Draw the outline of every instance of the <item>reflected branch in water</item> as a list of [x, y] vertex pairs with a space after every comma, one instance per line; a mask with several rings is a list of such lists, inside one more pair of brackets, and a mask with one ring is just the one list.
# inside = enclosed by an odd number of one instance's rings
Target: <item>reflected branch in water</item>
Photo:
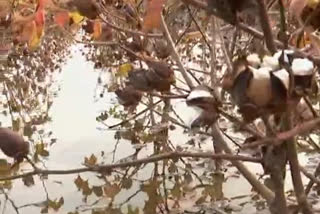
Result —
[[127, 119], [120, 122], [120, 123], [109, 126], [107, 127], [110, 129], [112, 129], [122, 125], [130, 121], [134, 120], [138, 117], [151, 109], [156, 105], [160, 103], [163, 100], [160, 100], [158, 101], [151, 106], [150, 106], [143, 110], [139, 112], [133, 116]]
[[[1, 191], [4, 195], [7, 202], [8, 200], [9, 201], [11, 205], [14, 209], [17, 214], [19, 214], [19, 208], [15, 205], [14, 201], [10, 198], [3, 188], [1, 188]], [[7, 213], [5, 212], [6, 210], [6, 201], [5, 203], [3, 209], [3, 213]]]

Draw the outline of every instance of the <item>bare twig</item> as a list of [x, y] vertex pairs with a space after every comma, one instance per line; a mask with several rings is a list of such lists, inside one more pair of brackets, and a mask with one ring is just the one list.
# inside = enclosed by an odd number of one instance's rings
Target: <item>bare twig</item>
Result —
[[300, 135], [305, 133], [311, 130], [320, 124], [320, 118], [318, 118], [299, 124], [290, 130], [288, 131], [281, 132], [277, 134], [276, 133], [276, 137], [272, 137], [264, 138], [249, 144], [242, 147], [242, 149], [246, 149], [255, 147], [269, 143], [273, 143], [274, 145], [278, 145], [282, 143], [282, 142], [291, 138], [297, 135]]
[[266, 44], [269, 50], [272, 54], [276, 52], [276, 46], [275, 46], [271, 28], [269, 18], [268, 16], [266, 7], [265, 2], [264, 0], [255, 0], [257, 1], [259, 10], [261, 27], [262, 27], [264, 34], [266, 42]]
[[149, 110], [151, 109], [149, 108], [153, 108], [156, 105], [160, 103], [163, 100], [160, 100], [158, 101], [151, 106], [150, 106], [139, 112], [133, 116], [116, 124], [109, 126], [108, 127], [109, 129], [113, 129], [114, 128], [122, 125], [129, 122], [130, 121], [134, 120], [135, 119]]
[[101, 20], [108, 26], [116, 30], [127, 33], [141, 36], [152, 37], [157, 38], [161, 38], [164, 36], [161, 34], [147, 34], [143, 32], [135, 31], [132, 30], [119, 27], [111, 23], [106, 19], [102, 16], [100, 16]]
[[183, 65], [178, 54], [171, 36], [167, 26], [164, 19], [163, 15], [161, 15], [161, 20], [162, 26], [164, 30], [165, 35], [172, 50], [172, 52], [171, 53], [173, 58], [177, 64], [180, 70], [179, 70], [181, 73], [187, 84], [190, 89], [194, 88], [194, 84], [193, 83], [189, 77], [186, 70]]
[[221, 159], [233, 161], [235, 160], [242, 161], [246, 161], [256, 163], [261, 163], [261, 160], [258, 158], [243, 156], [239, 155], [223, 154], [212, 154], [212, 152], [201, 152], [197, 153], [189, 152], [169, 152], [133, 161], [120, 163], [101, 165], [97, 165], [92, 167], [88, 167], [78, 168], [67, 170], [48, 170], [40, 169], [25, 173], [17, 175], [10, 176], [4, 177], [0, 177], [0, 181], [13, 180], [35, 175], [53, 175], [74, 174], [86, 172], [96, 172], [98, 173], [118, 168], [130, 167], [137, 166], [141, 164], [146, 164], [159, 161], [166, 159], [174, 159], [183, 157], [196, 158], [202, 158]]
[[[297, 153], [296, 148], [296, 144], [294, 136], [293, 136], [286, 140], [287, 152], [288, 161], [289, 161], [291, 175], [295, 193], [299, 206], [304, 214], [312, 214], [313, 212], [307, 200], [304, 190], [303, 182], [302, 181], [300, 171], [300, 167]], [[286, 129], [291, 129], [292, 127], [292, 117], [290, 112], [287, 112], [284, 119], [284, 123], [283, 127]]]
[[[230, 162], [234, 165], [253, 187], [258, 193], [270, 203], [271, 203], [274, 197], [274, 196], [273, 192], [264, 185], [258, 181], [256, 177], [252, 174], [244, 164], [236, 160], [234, 160]], [[215, 123], [212, 128], [213, 132], [213, 137], [216, 142], [227, 154], [232, 155], [233, 153], [232, 149], [228, 146], [227, 142], [225, 141], [217, 123]]]

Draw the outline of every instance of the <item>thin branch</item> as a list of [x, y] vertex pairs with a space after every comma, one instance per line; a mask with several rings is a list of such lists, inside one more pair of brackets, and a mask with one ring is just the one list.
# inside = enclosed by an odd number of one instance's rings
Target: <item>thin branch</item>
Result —
[[249, 144], [242, 147], [242, 149], [246, 149], [255, 147], [263, 145], [270, 143], [272, 143], [275, 145], [279, 145], [284, 141], [289, 139], [297, 135], [300, 135], [305, 133], [311, 130], [320, 124], [320, 118], [318, 118], [313, 120], [312, 120], [299, 124], [290, 130], [288, 131], [281, 132], [277, 134], [276, 133], [276, 137], [272, 137], [264, 138]]
[[274, 41], [270, 24], [269, 17], [267, 13], [266, 5], [264, 0], [256, 0], [258, 4], [259, 11], [260, 17], [260, 21], [262, 29], [263, 30], [266, 42], [266, 44], [269, 50], [272, 54], [276, 52], [276, 47]]
[[122, 28], [115, 25], [106, 20], [104, 17], [100, 16], [101, 20], [108, 26], [115, 30], [116, 30], [127, 33], [135, 35], [137, 35], [146, 37], [161, 38], [164, 36], [161, 34], [147, 34], [143, 32], [130, 30], [131, 29]]
[[177, 64], [180, 70], [179, 70], [184, 78], [187, 84], [190, 89], [194, 88], [194, 84], [193, 83], [189, 77], [186, 70], [183, 65], [178, 54], [171, 36], [166, 23], [165, 22], [163, 15], [161, 15], [161, 21], [163, 29], [169, 45], [170, 45], [172, 52], [172, 54], [171, 52], [173, 58]]
[[190, 15], [192, 20], [195, 24], [201, 35], [209, 49], [210, 50], [211, 50], [211, 46], [208, 41], [200, 26], [194, 17], [189, 6], [187, 4], [187, 8], [189, 15]]
[[320, 181], [316, 176], [311, 173], [308, 172], [304, 167], [300, 166], [300, 168], [299, 166], [300, 170], [306, 177], [310, 179], [311, 182], [312, 180], [312, 183], [315, 183], [320, 185]]
[[151, 106], [150, 106], [139, 112], [133, 116], [116, 124], [109, 126], [107, 127], [110, 129], [112, 129], [116, 127], [121, 126], [124, 124], [129, 122], [130, 121], [134, 120], [138, 117], [146, 112], [152, 108], [156, 105], [160, 103], [163, 100], [160, 100], [158, 101]]
[[[285, 141], [287, 149], [287, 157], [289, 162], [291, 175], [295, 193], [298, 204], [301, 209], [302, 213], [307, 214], [312, 214], [313, 212], [310, 205], [307, 200], [301, 176], [300, 169], [296, 146], [295, 135]], [[288, 130], [292, 128], [293, 119], [290, 111], [288, 111], [284, 116], [284, 121], [283, 128]]]
[[197, 153], [189, 152], [169, 152], [149, 157], [128, 162], [118, 163], [113, 164], [97, 165], [92, 167], [88, 167], [78, 168], [66, 170], [49, 170], [39, 169], [29, 172], [17, 175], [10, 176], [4, 177], [0, 177], [0, 181], [13, 180], [35, 175], [55, 175], [74, 174], [86, 172], [95, 172], [99, 173], [112, 170], [112, 169], [129, 167], [156, 162], [167, 159], [173, 159], [185, 157], [186, 158], [201, 158], [222, 159], [232, 161], [245, 161], [255, 163], [261, 163], [261, 159], [257, 158], [244, 156], [240, 155], [222, 154], [212, 154], [212, 152], [201, 152]]

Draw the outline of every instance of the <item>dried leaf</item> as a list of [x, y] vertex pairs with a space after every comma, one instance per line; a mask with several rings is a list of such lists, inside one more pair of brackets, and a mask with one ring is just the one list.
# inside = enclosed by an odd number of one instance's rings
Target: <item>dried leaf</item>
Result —
[[82, 16], [79, 12], [75, 11], [76, 12], [69, 12], [69, 15], [71, 19], [72, 19], [75, 24], [78, 24], [84, 20], [84, 16]]
[[132, 70], [133, 68], [133, 66], [129, 63], [124, 64], [120, 65], [118, 71], [117, 75], [121, 77], [126, 77], [128, 76], [128, 72]]
[[103, 190], [101, 186], [94, 186], [93, 185], [92, 190], [97, 197], [101, 197], [103, 194]]
[[85, 157], [85, 161], [84, 161], [86, 165], [91, 166], [92, 166], [96, 165], [97, 161], [97, 159], [95, 155], [93, 153], [89, 158]]
[[116, 184], [106, 184], [106, 186], [104, 186], [104, 192], [107, 197], [114, 198], [121, 190], [121, 188]]
[[78, 176], [74, 181], [75, 184], [79, 190], [81, 189], [83, 182], [83, 180], [80, 176], [79, 174]]
[[102, 31], [102, 25], [100, 20], [95, 20], [93, 26], [93, 33], [92, 35], [93, 39], [97, 40], [98, 39], [101, 37]]
[[82, 185], [82, 194], [86, 196], [88, 196], [92, 194], [92, 190], [89, 186], [88, 180], [87, 180], [83, 182]]
[[70, 18], [69, 13], [70, 12], [61, 12], [57, 13], [54, 17], [54, 19], [55, 23], [61, 27], [63, 27], [68, 23]]
[[163, 7], [164, 3], [165, 5], [166, 0], [149, 0], [147, 4], [147, 10], [146, 15], [144, 19], [143, 28], [146, 31], [148, 31], [154, 28], [158, 28], [160, 27], [161, 19], [161, 14]]

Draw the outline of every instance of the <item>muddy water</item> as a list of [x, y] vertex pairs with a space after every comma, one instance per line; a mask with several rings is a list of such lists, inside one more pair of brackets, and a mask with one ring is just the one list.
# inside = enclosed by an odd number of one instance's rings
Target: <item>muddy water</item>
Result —
[[[73, 55], [67, 62], [58, 78], [58, 82], [60, 89], [51, 109], [52, 122], [47, 125], [47, 129], [52, 131], [57, 141], [50, 149], [50, 156], [42, 163], [49, 169], [67, 169], [81, 167], [85, 157], [92, 154], [99, 155], [103, 151], [107, 154], [113, 151], [114, 147], [114, 131], [101, 131], [99, 123], [96, 122], [96, 117], [100, 111], [105, 110], [114, 104], [115, 100], [111, 94], [106, 94], [105, 99], [95, 100], [96, 87], [99, 71], [94, 71], [93, 64], [86, 61], [84, 57], [76, 46], [73, 50]], [[73, 210], [78, 206], [82, 204], [82, 194], [78, 192], [73, 181], [77, 175], [54, 176], [49, 177], [45, 182], [50, 200], [53, 199], [64, 197], [64, 206], [60, 209], [59, 213], [66, 213]], [[39, 213], [39, 209], [36, 204], [46, 200], [46, 194], [42, 185], [41, 181], [35, 178], [36, 185], [29, 187], [24, 186], [21, 180], [14, 181], [12, 190], [9, 192], [9, 196], [13, 199], [17, 207], [30, 204], [30, 205], [24, 208], [20, 209], [21, 213], [32, 214]], [[127, 142], [122, 142], [118, 147], [117, 158], [121, 158], [132, 154], [134, 151]], [[98, 182], [93, 174], [84, 174], [84, 177], [89, 178], [91, 183]], [[9, 204], [5, 213], [15, 213]], [[106, 161], [108, 161], [108, 155], [106, 155]], [[25, 165], [24, 168], [30, 168]], [[36, 203], [34, 207], [31, 204]]]

